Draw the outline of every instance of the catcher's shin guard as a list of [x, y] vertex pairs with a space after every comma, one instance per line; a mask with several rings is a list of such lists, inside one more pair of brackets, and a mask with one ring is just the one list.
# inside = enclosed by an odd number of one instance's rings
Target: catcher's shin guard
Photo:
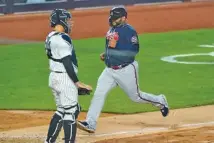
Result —
[[76, 135], [77, 127], [76, 126], [76, 122], [74, 121], [64, 120], [63, 126], [64, 130], [64, 134], [65, 138], [64, 137], [65, 143], [75, 143]]
[[64, 107], [65, 112], [64, 115], [65, 113], [63, 120], [64, 136], [65, 143], [75, 143], [76, 135], [77, 128], [76, 124], [76, 120], [78, 116], [81, 109], [79, 105], [80, 104], [76, 104], [76, 105], [65, 108]]
[[52, 118], [51, 122], [50, 123], [48, 132], [46, 142], [49, 143], [55, 143], [56, 140], [59, 134], [59, 133], [61, 130], [63, 123], [63, 113], [58, 111], [56, 111]]

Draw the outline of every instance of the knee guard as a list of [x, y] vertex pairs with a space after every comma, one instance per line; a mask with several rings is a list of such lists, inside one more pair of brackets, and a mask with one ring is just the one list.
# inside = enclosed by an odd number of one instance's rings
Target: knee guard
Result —
[[77, 131], [76, 123], [76, 119], [77, 119], [79, 114], [81, 110], [81, 108], [79, 104], [76, 104], [78, 105], [67, 107], [68, 108], [64, 108], [65, 112], [65, 114], [63, 120], [64, 136], [65, 136], [64, 141], [65, 139], [65, 143], [74, 143], [76, 138], [76, 129]]
[[81, 107], [78, 103], [76, 106], [78, 107], [76, 107], [77, 109], [74, 114], [75, 114], [75, 118], [77, 119], [81, 111]]
[[49, 143], [55, 143], [56, 140], [59, 134], [59, 133], [61, 130], [63, 123], [63, 119], [64, 113], [59, 111], [56, 111], [52, 118], [51, 122], [50, 123], [48, 132], [46, 142]]

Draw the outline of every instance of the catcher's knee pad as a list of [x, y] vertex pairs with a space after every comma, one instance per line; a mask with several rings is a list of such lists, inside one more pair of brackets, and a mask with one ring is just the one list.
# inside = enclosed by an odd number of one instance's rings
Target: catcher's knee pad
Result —
[[76, 121], [76, 119], [77, 119], [79, 114], [81, 110], [81, 106], [77, 103], [76, 105], [67, 107], [64, 108], [64, 116], [63, 120], [67, 120]]
[[46, 142], [49, 143], [54, 143], [56, 140], [62, 127], [63, 123], [63, 117], [64, 113], [59, 111], [56, 111], [52, 118], [52, 120], [51, 120], [47, 136]]
[[77, 104], [76, 108], [77, 108], [74, 114], [75, 114], [75, 118], [77, 119], [81, 111], [81, 107], [80, 104]]

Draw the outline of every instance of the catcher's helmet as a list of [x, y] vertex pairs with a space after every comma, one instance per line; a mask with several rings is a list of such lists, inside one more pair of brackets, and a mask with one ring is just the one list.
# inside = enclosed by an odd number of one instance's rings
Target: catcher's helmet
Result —
[[110, 13], [109, 20], [115, 20], [124, 16], [127, 18], [127, 12], [124, 6], [120, 6], [116, 7], [113, 7], [110, 11]]
[[68, 24], [68, 19], [71, 19], [71, 13], [68, 11], [64, 9], [56, 9], [54, 10], [53, 10], [50, 16], [50, 21], [51, 27], [55, 27], [57, 25], [62, 25], [65, 30], [66, 33], [69, 33], [70, 31], [70, 27], [71, 29], [69, 22]]

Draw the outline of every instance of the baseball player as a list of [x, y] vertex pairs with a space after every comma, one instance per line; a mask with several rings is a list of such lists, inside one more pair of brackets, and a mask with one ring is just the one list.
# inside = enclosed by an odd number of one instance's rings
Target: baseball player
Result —
[[49, 126], [47, 137], [44, 143], [55, 143], [62, 126], [64, 130], [64, 139], [65, 143], [74, 143], [76, 136], [76, 120], [80, 111], [80, 106], [78, 103], [78, 95], [82, 88], [85, 91], [90, 91], [92, 90], [91, 86], [85, 84], [79, 81], [77, 76], [78, 70], [78, 60], [77, 60], [73, 44], [71, 39], [68, 34], [71, 32], [72, 21], [71, 20], [71, 14], [67, 11], [63, 9], [56, 9], [51, 12], [50, 18], [50, 23], [53, 31], [49, 33], [46, 39], [45, 44], [45, 48], [47, 56], [49, 60], [49, 67], [50, 71], [49, 80], [49, 86], [51, 89], [55, 98], [56, 106], [57, 106], [57, 110], [53, 116]]
[[139, 88], [138, 79], [139, 81], [138, 74], [138, 63], [135, 59], [135, 57], [139, 51], [139, 42], [138, 35], [134, 28], [126, 22], [127, 18], [127, 12], [124, 6], [115, 7], [110, 10], [110, 15], [109, 20], [110, 28], [106, 35], [106, 45], [105, 52], [100, 55], [101, 60], [105, 61], [106, 67], [103, 71], [98, 80], [97, 86], [85, 121], [78, 121], [77, 127], [81, 129], [90, 133], [94, 133], [96, 128], [97, 121], [102, 109], [107, 95], [110, 90], [118, 85], [127, 94], [132, 101], [139, 103], [149, 103], [159, 108], [163, 116], [166, 117], [169, 111], [168, 104], [165, 96], [161, 94], [157, 96], [149, 93], [142, 92]]

